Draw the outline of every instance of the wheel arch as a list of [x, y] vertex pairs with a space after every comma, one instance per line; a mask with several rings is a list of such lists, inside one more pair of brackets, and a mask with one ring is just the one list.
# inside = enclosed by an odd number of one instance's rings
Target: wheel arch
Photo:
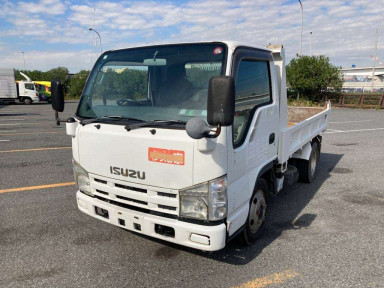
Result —
[[274, 161], [271, 161], [271, 162], [265, 165], [259, 172], [256, 178], [254, 185], [255, 188], [258, 180], [262, 178], [263, 179], [267, 182], [269, 193], [269, 195], [266, 195], [267, 197], [268, 198], [273, 195], [275, 194], [275, 174], [273, 169], [274, 165]]
[[311, 141], [306, 143], [303, 147], [294, 153], [291, 158], [296, 159], [298, 159], [309, 160], [312, 149], [312, 147], [313, 143], [317, 143], [317, 144], [319, 148], [319, 153], [321, 150], [321, 148], [322, 136], [318, 135], [319, 136], [314, 137]]
[[[247, 194], [238, 206], [232, 211], [227, 219], [227, 223], [228, 241], [240, 233], [243, 229], [248, 216], [249, 210], [249, 204], [256, 186], [258, 179], [262, 178], [266, 180], [268, 186], [269, 192], [274, 191], [274, 182], [270, 183], [269, 178], [274, 176], [273, 169], [275, 161], [274, 160], [264, 165], [259, 171], [254, 171], [253, 175], [250, 173], [244, 187], [247, 187]], [[271, 195], [267, 195], [267, 197]]]

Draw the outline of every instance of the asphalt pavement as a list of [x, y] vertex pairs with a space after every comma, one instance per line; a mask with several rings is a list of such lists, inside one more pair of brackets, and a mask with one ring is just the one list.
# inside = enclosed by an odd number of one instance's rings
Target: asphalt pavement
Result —
[[[298, 183], [283, 190], [269, 205], [269, 219], [262, 237], [253, 247], [243, 247], [239, 241], [233, 241], [223, 250], [211, 253], [198, 251], [141, 236], [118, 228], [81, 213], [76, 206], [71, 159], [71, 138], [65, 134], [65, 126], [56, 126], [51, 106], [47, 104], [18, 105], [0, 105], [0, 287], [234, 287], [384, 287], [384, 111], [370, 110], [336, 109], [332, 111], [329, 127], [323, 138], [322, 151], [315, 182], [311, 184]], [[73, 116], [77, 102], [67, 103], [63, 118]]]

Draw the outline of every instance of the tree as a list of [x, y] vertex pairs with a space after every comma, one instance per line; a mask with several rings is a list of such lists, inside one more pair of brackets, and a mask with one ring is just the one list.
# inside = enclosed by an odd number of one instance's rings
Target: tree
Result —
[[69, 71], [67, 68], [63, 67], [56, 67], [58, 68], [54, 68], [44, 73], [47, 81], [59, 80], [64, 86], [67, 86], [69, 82]]
[[45, 72], [44, 72], [37, 70], [15, 70], [15, 77], [16, 81], [25, 80], [27, 80], [18, 72], [22, 72], [28, 76], [33, 81], [40, 81], [45, 80]]
[[339, 70], [340, 69], [329, 62], [329, 58], [323, 55], [318, 56], [299, 56], [298, 58], [292, 59], [286, 68], [287, 76], [287, 81], [290, 87], [298, 93], [306, 96], [311, 100], [317, 100], [320, 95], [329, 88], [331, 88], [335, 91], [340, 91], [343, 83]]
[[90, 72], [91, 71], [85, 70], [81, 70], [81, 71], [75, 74], [70, 80], [68, 88], [68, 96], [71, 98], [80, 98], [80, 96], [84, 87], [86, 80]]

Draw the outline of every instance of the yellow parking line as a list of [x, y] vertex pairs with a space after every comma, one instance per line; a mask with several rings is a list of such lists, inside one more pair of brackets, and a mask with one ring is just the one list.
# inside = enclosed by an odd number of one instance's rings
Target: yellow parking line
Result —
[[76, 185], [75, 184], [75, 182], [67, 182], [63, 183], [60, 183], [43, 185], [35, 186], [23, 187], [6, 189], [0, 190], [0, 194], [3, 193], [12, 192], [16, 192], [32, 190], [37, 190], [51, 188]]
[[35, 132], [28, 132], [12, 133], [1, 133], [0, 136], [4, 136], [17, 135], [27, 135], [44, 134], [57, 134], [65, 132], [66, 131], [62, 131], [46, 132], [37, 131]]
[[28, 149], [12, 150], [8, 150], [0, 151], [0, 153], [7, 153], [24, 152], [36, 151], [53, 150], [59, 150], [66, 149], [70, 149], [73, 147], [47, 147], [45, 148], [34, 148]]
[[265, 287], [271, 285], [282, 284], [286, 282], [290, 279], [295, 277], [299, 275], [297, 272], [291, 270], [287, 270], [282, 272], [276, 273], [252, 280], [243, 284], [233, 287], [234, 288], [260, 288]]

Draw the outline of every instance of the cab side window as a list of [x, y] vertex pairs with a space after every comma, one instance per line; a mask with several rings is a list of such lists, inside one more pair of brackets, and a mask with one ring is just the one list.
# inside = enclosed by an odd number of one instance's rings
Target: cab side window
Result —
[[272, 103], [270, 76], [269, 65], [268, 61], [264, 61], [248, 59], [242, 59], [239, 64], [236, 80], [235, 114], [233, 128], [233, 135], [234, 147], [240, 146], [244, 141], [246, 137], [248, 129], [254, 113], [257, 107], [267, 104]]
[[35, 89], [34, 84], [28, 83], [25, 84], [25, 89], [32, 90], [34, 90]]

